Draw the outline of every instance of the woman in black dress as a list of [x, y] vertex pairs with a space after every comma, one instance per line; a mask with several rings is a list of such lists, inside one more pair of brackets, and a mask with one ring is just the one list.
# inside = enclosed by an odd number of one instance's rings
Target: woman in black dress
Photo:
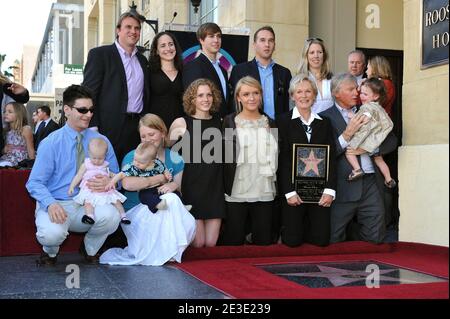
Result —
[[182, 77], [181, 73], [183, 65], [182, 60], [182, 53], [181, 48], [176, 39], [172, 34], [165, 32], [160, 32], [154, 38], [151, 45], [149, 61], [150, 75], [150, 113], [156, 114], [162, 118], [166, 126], [169, 127], [175, 119], [184, 115], [182, 103], [182, 96], [183, 92]]
[[221, 120], [216, 113], [219, 109], [221, 101], [220, 92], [209, 79], [197, 79], [187, 89], [183, 98], [184, 109], [187, 115], [175, 120], [170, 128], [169, 135], [171, 141], [179, 141], [172, 149], [180, 149], [185, 163], [183, 178], [181, 189], [184, 203], [192, 205], [191, 214], [196, 218], [196, 231], [195, 238], [192, 244], [195, 247], [211, 247], [216, 245], [221, 225], [221, 219], [225, 217], [225, 208], [223, 178]]

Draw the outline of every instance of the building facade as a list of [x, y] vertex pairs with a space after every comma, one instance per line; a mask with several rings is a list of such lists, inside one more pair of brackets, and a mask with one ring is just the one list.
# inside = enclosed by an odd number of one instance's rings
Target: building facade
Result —
[[[426, 69], [421, 68], [421, 45], [422, 5], [425, 0], [282, 0], [202, 0], [199, 12], [194, 13], [190, 0], [136, 0], [137, 10], [148, 19], [158, 20], [160, 31], [171, 23], [185, 25], [196, 25], [208, 21], [215, 22], [222, 27], [250, 29], [250, 43], [255, 30], [264, 25], [271, 25], [276, 33], [276, 48], [274, 59], [295, 73], [305, 39], [312, 36], [323, 38], [330, 53], [332, 69], [336, 73], [347, 70], [347, 53], [356, 48], [363, 50], [368, 56], [383, 55], [389, 59], [394, 73], [394, 80], [397, 87], [398, 133], [401, 143], [398, 154], [399, 206], [401, 214], [399, 239], [403, 241], [420, 242], [448, 246], [448, 184], [448, 120], [448, 63]], [[115, 23], [120, 14], [128, 10], [133, 1], [121, 0], [84, 0], [84, 60], [92, 47], [113, 43], [115, 36]], [[154, 34], [148, 25], [144, 25], [140, 45], [148, 47]], [[448, 0], [435, 0], [441, 3], [448, 8]], [[253, 58], [252, 46], [250, 44], [249, 59]]]
[[[54, 102], [54, 97], [52, 103], [48, 103], [48, 96], [55, 96], [55, 90], [66, 87], [72, 84], [78, 84], [82, 82], [82, 71], [84, 60], [84, 49], [83, 45], [84, 27], [83, 0], [58, 0], [57, 3], [53, 3], [49, 15], [41, 44], [37, 52], [37, 58], [31, 78], [31, 92], [36, 94], [32, 94], [30, 101], [27, 105], [28, 111], [31, 114], [38, 105], [45, 104], [50, 106], [53, 118], [58, 121], [61, 115], [61, 106]], [[39, 96], [45, 96], [41, 100]]]

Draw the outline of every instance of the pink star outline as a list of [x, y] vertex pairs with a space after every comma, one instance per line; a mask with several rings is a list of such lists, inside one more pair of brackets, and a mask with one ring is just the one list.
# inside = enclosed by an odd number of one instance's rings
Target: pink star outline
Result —
[[323, 161], [323, 159], [319, 159], [314, 156], [314, 152], [311, 150], [308, 158], [300, 158], [301, 161], [305, 163], [305, 168], [303, 174], [304, 175], [311, 170], [318, 176], [319, 176], [319, 173], [318, 164]]

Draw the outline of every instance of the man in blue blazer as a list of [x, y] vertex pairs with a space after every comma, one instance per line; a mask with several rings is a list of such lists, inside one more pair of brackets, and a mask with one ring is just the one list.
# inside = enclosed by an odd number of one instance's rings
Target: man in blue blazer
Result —
[[95, 111], [90, 126], [95, 127], [111, 141], [119, 163], [128, 152], [136, 148], [140, 140], [137, 128], [140, 117], [148, 112], [149, 91], [148, 76], [148, 61], [138, 50], [136, 46], [140, 38], [141, 26], [141, 20], [135, 13], [127, 12], [120, 16], [116, 29], [116, 41], [111, 45], [102, 46], [90, 50], [84, 70], [84, 79], [83, 84], [93, 91], [95, 102]]
[[[379, 243], [383, 241], [385, 233], [385, 223], [384, 219], [385, 211], [383, 200], [384, 180], [371, 155], [360, 148], [352, 152], [357, 155], [365, 174], [361, 179], [348, 182], [347, 178], [351, 172], [352, 168], [346, 158], [345, 154], [348, 143], [361, 126], [366, 123], [365, 116], [361, 115], [352, 116], [357, 110], [355, 106], [358, 101], [358, 95], [356, 78], [347, 72], [332, 77], [331, 90], [335, 100], [334, 106], [319, 114], [329, 119], [334, 130], [336, 142], [337, 178], [336, 198], [331, 207], [331, 243], [345, 241], [346, 228], [356, 215], [360, 227], [359, 234], [361, 240]], [[379, 147], [379, 154], [384, 155], [396, 150], [397, 138], [391, 133]]]
[[273, 119], [281, 114], [289, 111], [289, 86], [292, 76], [290, 70], [274, 62], [272, 56], [275, 49], [275, 34], [273, 28], [269, 26], [263, 26], [255, 32], [253, 45], [255, 52], [255, 58], [251, 61], [239, 64], [233, 67], [230, 79], [230, 83], [234, 91], [235, 86], [240, 79], [246, 76], [250, 76], [256, 79], [260, 82], [263, 89], [263, 100], [264, 112]]

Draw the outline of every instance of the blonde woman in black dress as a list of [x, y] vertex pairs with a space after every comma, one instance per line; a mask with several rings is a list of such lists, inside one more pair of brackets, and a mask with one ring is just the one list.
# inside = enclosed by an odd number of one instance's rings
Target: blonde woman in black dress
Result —
[[169, 130], [169, 137], [172, 142], [179, 140], [172, 149], [180, 149], [185, 163], [181, 190], [184, 202], [192, 206], [190, 213], [196, 218], [196, 234], [192, 246], [197, 247], [210, 247], [215, 246], [218, 238], [222, 220], [225, 216], [225, 209], [223, 179], [221, 120], [217, 113], [221, 103], [221, 97], [220, 92], [212, 81], [205, 79], [198, 79], [189, 85], [183, 97], [183, 103], [186, 116], [176, 119]]

